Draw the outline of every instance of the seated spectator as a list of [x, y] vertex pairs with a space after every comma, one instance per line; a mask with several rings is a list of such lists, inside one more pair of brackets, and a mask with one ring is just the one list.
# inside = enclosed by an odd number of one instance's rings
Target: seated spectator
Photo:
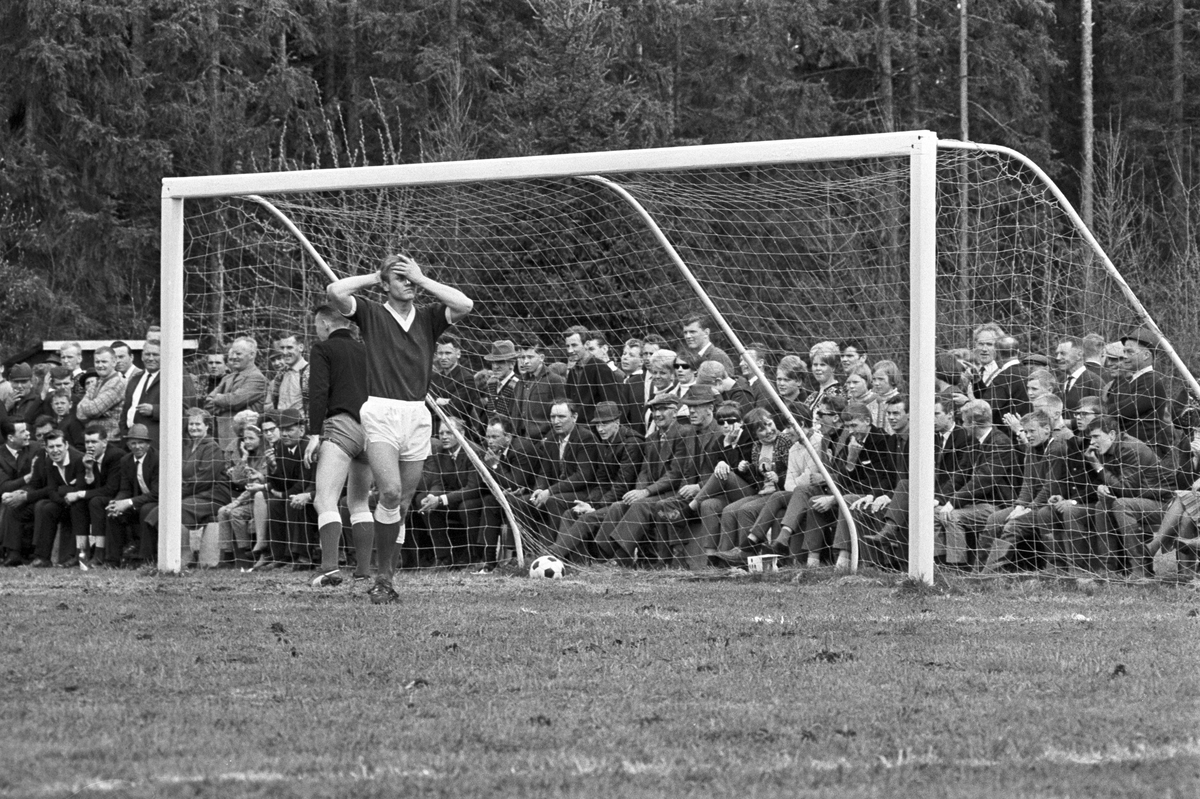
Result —
[[116, 495], [106, 506], [107, 519], [106, 532], [106, 557], [109, 565], [118, 565], [123, 562], [140, 561], [148, 565], [157, 562], [158, 546], [158, 456], [152, 447], [149, 432], [144, 425], [134, 425], [126, 434], [125, 443], [129, 451], [120, 461], [120, 486]]
[[[60, 523], [69, 513], [66, 495], [82, 487], [82, 453], [68, 445], [61, 430], [52, 430], [44, 440], [45, 457], [39, 461], [41, 468], [35, 470], [29, 483], [27, 500], [33, 507], [33, 559], [30, 565], [35, 568], [53, 566], [51, 559]], [[77, 531], [73, 530], [61, 540], [59, 548], [60, 565], [78, 566], [76, 543]]]
[[68, 493], [65, 498], [70, 507], [73, 528], [80, 560], [88, 566], [101, 567], [109, 565], [107, 537], [107, 506], [120, 490], [120, 464], [127, 452], [117, 444], [108, 442], [107, 430], [103, 425], [93, 422], [84, 431], [85, 445], [82, 459], [83, 481], [73, 493]]
[[1097, 482], [1097, 512], [1105, 514], [1115, 527], [1108, 548], [1108, 567], [1136, 579], [1146, 578], [1151, 562], [1147, 554], [1146, 542], [1163, 519], [1163, 505], [1170, 497], [1158, 458], [1150, 447], [1129, 434], [1120, 431], [1120, 424], [1114, 417], [1102, 416], [1088, 424], [1086, 431], [1092, 445], [1084, 454]]
[[35, 385], [33, 369], [27, 363], [19, 363], [10, 369], [10, 381], [12, 385], [13, 393], [11, 399], [11, 405], [8, 415], [12, 420], [24, 422], [28, 428], [32, 428], [37, 418], [41, 413], [43, 399], [40, 392]]
[[937, 509], [935, 521], [935, 558], [941, 558], [948, 567], [968, 570], [974, 560], [978, 538], [985, 528], [988, 520], [1001, 506], [1012, 501], [1016, 494], [1020, 456], [1011, 439], [993, 423], [993, 410], [984, 400], [971, 400], [961, 408], [961, 424], [973, 438], [969, 460], [962, 465], [966, 480]]
[[[479, 476], [460, 441], [466, 425], [458, 417], [447, 417], [440, 427], [441, 451], [430, 456], [425, 462], [424, 481], [425, 491], [417, 498], [416, 511], [424, 516], [428, 525], [434, 558], [437, 566], [463, 566], [474, 563], [481, 569], [487, 557], [483, 537], [476, 537], [482, 505]], [[460, 434], [456, 437], [452, 429]]]
[[[504, 417], [498, 417], [491, 420], [486, 430], [487, 447], [482, 457], [489, 475], [505, 498], [512, 497], [527, 497], [532, 489], [535, 476], [527, 454], [530, 447], [518, 444], [514, 434], [512, 421]], [[480, 571], [492, 571], [500, 559], [500, 547], [510, 548], [513, 544], [509, 527], [499, 499], [494, 493], [481, 489], [481, 514], [482, 520], [479, 538], [482, 542], [483, 556]]]
[[274, 462], [266, 477], [270, 492], [267, 515], [271, 561], [276, 564], [291, 564], [294, 571], [312, 570], [315, 566], [313, 559], [318, 542], [315, 510], [312, 504], [315, 489], [313, 484], [314, 468], [304, 460], [305, 446], [301, 443], [305, 430], [305, 423], [301, 413], [294, 408], [277, 411], [276, 417], [281, 433], [281, 440], [274, 448]]
[[593, 475], [594, 484], [600, 488], [600, 495], [592, 499], [577, 499], [569, 513], [565, 513], [550, 551], [561, 558], [576, 561], [587, 557], [602, 518], [601, 513], [618, 501], [634, 487], [642, 461], [642, 440], [632, 429], [623, 423], [622, 411], [615, 403], [602, 402], [598, 405], [593, 422], [598, 438]]
[[[665, 506], [660, 512], [660, 517], [669, 522], [689, 521], [698, 518], [701, 526], [700, 540], [702, 552], [711, 559], [716, 557], [720, 549], [720, 531], [721, 512], [729, 503], [751, 494], [757, 481], [757, 475], [751, 459], [754, 442], [754, 427], [744, 424], [740, 407], [736, 402], [724, 402], [716, 409], [715, 420], [720, 434], [715, 443], [713, 472], [698, 494], [681, 507]], [[759, 412], [752, 419], [757, 422], [761, 416], [770, 416], [764, 409], [753, 409]]]
[[[861, 403], [848, 403], [841, 414], [843, 433], [829, 452], [827, 465], [848, 507], [864, 498], [876, 498], [894, 489], [896, 477], [888, 436], [871, 423], [870, 410]], [[847, 526], [837, 524], [839, 516], [836, 499], [832, 494], [812, 497], [805, 525], [805, 546], [810, 562], [831, 548], [837, 570], [847, 570], [850, 564], [850, 543]]]
[[[277, 567], [271, 557], [268, 543], [265, 538], [256, 541], [254, 536], [255, 500], [260, 498], [265, 519], [266, 499], [268, 495], [267, 475], [274, 463], [274, 449], [265, 443], [262, 432], [256, 423], [241, 415], [235, 422], [235, 429], [239, 431], [237, 455], [228, 468], [232, 499], [217, 511], [220, 544], [233, 550], [236, 565], [240, 566], [246, 563], [252, 548], [260, 557], [250, 568], [260, 572]], [[248, 415], [256, 420], [257, 414], [249, 410]]]
[[1062, 481], [1061, 472], [1065, 467], [1067, 452], [1065, 444], [1052, 438], [1052, 421], [1044, 412], [1032, 412], [1021, 419], [1025, 449], [1025, 461], [1020, 489], [1013, 506], [999, 509], [990, 516], [986, 524], [984, 539], [980, 543], [981, 551], [987, 553], [983, 571], [993, 573], [1018, 562], [1022, 546], [1028, 550], [1026, 558], [1033, 561], [1041, 550], [1050, 554], [1054, 563], [1066, 563], [1064, 558], [1055, 558], [1055, 544], [1052, 532], [1054, 509], [1050, 502], [1056, 486]]
[[[187, 411], [184, 427], [189, 440], [184, 446], [182, 456], [182, 486], [180, 511], [184, 542], [190, 541], [190, 550], [193, 554], [201, 550], [201, 539], [205, 525], [218, 520], [218, 511], [232, 501], [226, 456], [212, 436], [213, 421], [210, 413], [201, 408], [192, 408]], [[249, 548], [245, 547], [240, 559], [244, 561], [249, 560]], [[228, 565], [235, 565], [236, 555], [228, 561]], [[220, 541], [218, 532], [217, 544], [219, 552]]]
[[744, 495], [729, 502], [719, 512], [719, 557], [731, 566], [742, 566], [749, 556], [759, 552], [769, 543], [765, 537], [760, 537], [753, 529], [754, 520], [773, 494], [783, 491], [792, 442], [796, 439], [791, 431], [778, 431], [770, 414], [763, 409], [755, 409], [746, 414], [743, 421], [755, 438], [744, 472], [749, 478], [749, 489]]
[[0, 435], [3, 439], [3, 444], [0, 448], [0, 553], [3, 557], [2, 565], [7, 567], [22, 565], [32, 550], [32, 527], [26, 524], [32, 517], [22, 518], [26, 513], [29, 482], [34, 458], [41, 447], [31, 447], [28, 427], [22, 419], [14, 417], [0, 420]]
[[[800, 523], [809, 503], [809, 492], [813, 487], [822, 483], [817, 457], [825, 440], [820, 428], [814, 430], [810, 413], [805, 407], [798, 418], [803, 433], [808, 440], [808, 447], [798, 437], [788, 451], [786, 472], [782, 489], [768, 494], [766, 500], [749, 527], [748, 539], [763, 542], [776, 554], [786, 558], [792, 555], [793, 530], [800, 529]], [[787, 512], [796, 493], [803, 495], [793, 516], [788, 519]], [[843, 398], [832, 399], [817, 407], [828, 412], [831, 403], [843, 403]], [[798, 544], [801, 537], [795, 539]]]

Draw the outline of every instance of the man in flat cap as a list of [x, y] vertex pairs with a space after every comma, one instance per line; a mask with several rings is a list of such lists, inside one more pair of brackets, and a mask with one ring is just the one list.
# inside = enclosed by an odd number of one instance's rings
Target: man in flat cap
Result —
[[[688, 426], [676, 423], [676, 411], [679, 405], [679, 398], [670, 393], [660, 393], [647, 403], [652, 415], [653, 430], [646, 439], [643, 450], [643, 461], [633, 488], [626, 492], [604, 511], [597, 530], [593, 533], [577, 526], [570, 528], [569, 548], [555, 552], [560, 555], [581, 551], [589, 539], [594, 536], [594, 548], [586, 551], [600, 558], [628, 559], [630, 554], [616, 539], [618, 526], [628, 517], [632, 526], [646, 526], [653, 522], [655, 509], [662, 498], [673, 496], [680, 483], [680, 473], [675, 471], [675, 459]], [[580, 524], [591, 523], [586, 516], [580, 520]]]

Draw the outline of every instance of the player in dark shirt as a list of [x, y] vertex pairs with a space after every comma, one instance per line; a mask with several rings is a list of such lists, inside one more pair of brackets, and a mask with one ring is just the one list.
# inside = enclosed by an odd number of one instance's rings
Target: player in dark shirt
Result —
[[323, 305], [314, 310], [314, 324], [319, 341], [311, 349], [309, 365], [309, 441], [304, 458], [306, 465], [316, 464], [314, 505], [316, 509], [322, 555], [320, 573], [312, 582], [313, 587], [336, 586], [343, 581], [338, 558], [342, 529], [342, 520], [338, 505], [342, 487], [347, 484], [347, 500], [356, 559], [355, 577], [369, 577], [371, 551], [374, 544], [374, 521], [368, 503], [371, 475], [366, 450], [366, 439], [359, 415], [361, 407], [367, 398], [366, 357], [364, 345], [354, 337], [347, 320], [332, 305]]
[[[376, 581], [369, 593], [372, 603], [380, 604], [399, 600], [393, 585], [396, 546], [404, 537], [403, 521], [419, 483], [425, 459], [430, 455], [431, 416], [423, 401], [428, 390], [437, 338], [450, 326], [470, 313], [474, 302], [458, 289], [438, 282], [425, 275], [417, 262], [405, 255], [386, 255], [378, 273], [347, 277], [328, 285], [329, 302], [343, 315], [358, 324], [366, 347], [368, 397], [359, 414], [367, 438], [367, 453], [379, 497], [375, 512], [375, 545], [378, 559]], [[363, 289], [380, 283], [388, 296], [383, 304], [356, 299], [355, 294]], [[432, 305], [417, 307], [414, 302], [419, 288], [439, 301]]]

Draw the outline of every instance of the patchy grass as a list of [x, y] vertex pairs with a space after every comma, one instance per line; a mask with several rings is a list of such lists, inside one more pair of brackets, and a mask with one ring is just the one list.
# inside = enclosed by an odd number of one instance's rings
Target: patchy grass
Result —
[[1191, 796], [1200, 791], [1200, 682], [1194, 678], [1200, 641], [1200, 593], [1194, 585], [1114, 585], [1017, 578], [984, 582], [952, 579], [929, 589], [889, 576], [835, 577], [826, 572], [723, 579], [602, 569], [562, 581], [441, 574], [402, 575], [400, 605], [371, 607], [360, 584], [323, 592], [307, 588], [304, 575], [245, 575], [217, 572], [182, 577], [10, 569], [0, 572], [6, 634], [0, 642], [4, 722], [0, 735], [0, 794], [15, 796], [219, 797], [328, 796], [764, 796], [860, 797]]

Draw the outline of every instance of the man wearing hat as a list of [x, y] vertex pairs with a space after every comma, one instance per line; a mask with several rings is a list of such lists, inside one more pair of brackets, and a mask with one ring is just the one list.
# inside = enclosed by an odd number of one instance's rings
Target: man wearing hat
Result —
[[[674, 472], [675, 457], [682, 445], [682, 439], [688, 428], [675, 422], [679, 399], [671, 393], [660, 393], [647, 403], [652, 415], [653, 427], [644, 444], [642, 464], [633, 487], [607, 508], [599, 511], [600, 519], [582, 517], [577, 525], [568, 528], [568, 545], [571, 551], [582, 551], [586, 542], [594, 538], [594, 553], [601, 558], [630, 559], [631, 555], [616, 539], [618, 527], [627, 516], [631, 516], [631, 523], [646, 525], [652, 521], [658, 501], [666, 496], [672, 496], [679, 483], [679, 475]], [[599, 528], [591, 531], [587, 526], [597, 523]]]
[[1161, 457], [1168, 456], [1174, 444], [1174, 430], [1171, 419], [1169, 396], [1165, 382], [1153, 367], [1154, 352], [1160, 342], [1159, 335], [1147, 327], [1142, 326], [1120, 339], [1124, 349], [1124, 356], [1118, 373], [1109, 385], [1107, 400], [1109, 412], [1114, 416], [1121, 431], [1147, 444]]
[[491, 371], [487, 378], [485, 386], [484, 406], [488, 417], [501, 416], [511, 417], [514, 399], [520, 379], [516, 375], [514, 369], [517, 359], [515, 344], [510, 340], [499, 340], [492, 344], [490, 352], [483, 359], [488, 362]]
[[127, 432], [124, 443], [129, 452], [120, 461], [120, 487], [116, 495], [107, 505], [106, 566], [120, 566], [123, 557], [127, 560], [140, 559], [145, 565], [157, 562], [158, 492], [158, 454], [153, 448], [149, 431], [145, 425], [135, 423]]
[[282, 435], [280, 441], [274, 445], [274, 465], [267, 477], [270, 494], [268, 505], [268, 535], [271, 561], [276, 567], [290, 562], [296, 571], [310, 570], [315, 567], [312, 558], [318, 541], [315, 511], [312, 502], [315, 491], [313, 480], [314, 468], [305, 461], [305, 447], [300, 444], [305, 427], [301, 411], [296, 408], [287, 408], [274, 412]]
[[[627, 512], [611, 536], [619, 548], [614, 550], [619, 560], [632, 559], [635, 549], [641, 547], [645, 556], [648, 543], [655, 537], [653, 529], [657, 512], [667, 503], [685, 505], [698, 494], [714, 468], [713, 457], [720, 443], [721, 434], [714, 420], [715, 396], [711, 386], [692, 385], [681, 399], [687, 409], [690, 423], [676, 450], [671, 467], [671, 474], [675, 479], [675, 489], [669, 496], [664, 494], [656, 502], [637, 506]], [[666, 550], [675, 550], [686, 542], [676, 538], [681, 531], [686, 533], [687, 527], [673, 524], [664, 525], [662, 532], [665, 537], [656, 537]]]
[[33, 390], [33, 369], [26, 363], [20, 363], [12, 367], [10, 376], [13, 392], [8, 416], [15, 421], [24, 421], [28, 427], [32, 428], [37, 417], [42, 414], [43, 400], [38, 391]]
[[564, 559], [586, 553], [587, 547], [594, 538], [603, 518], [602, 511], [617, 502], [634, 487], [643, 458], [643, 440], [624, 423], [624, 410], [615, 402], [603, 401], [598, 404], [592, 420], [599, 439], [593, 471], [592, 483], [600, 494], [593, 500], [577, 499], [569, 512], [563, 514], [551, 552]]

